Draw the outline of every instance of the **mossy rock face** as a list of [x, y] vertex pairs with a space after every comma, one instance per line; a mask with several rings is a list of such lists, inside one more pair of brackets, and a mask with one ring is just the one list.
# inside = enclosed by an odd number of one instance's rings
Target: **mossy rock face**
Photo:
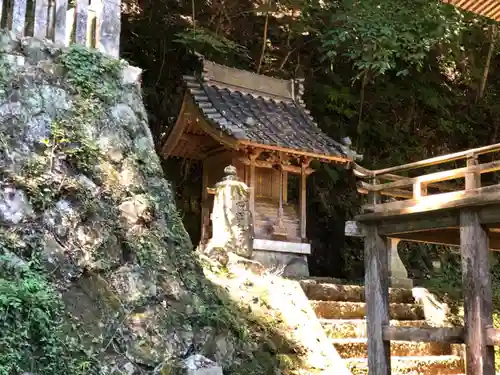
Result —
[[[53, 369], [42, 360], [38, 364], [25, 363], [14, 345], [3, 343], [4, 336], [0, 332], [0, 345], [7, 350], [9, 360], [4, 363], [0, 359], [0, 373], [31, 372], [41, 375], [104, 374], [153, 374], [160, 365], [185, 356], [189, 350], [221, 359], [225, 367], [236, 366], [252, 357], [253, 353], [246, 351], [245, 337], [237, 337], [241, 330], [228, 307], [223, 304], [211, 283], [204, 278], [202, 270], [176, 208], [171, 186], [164, 178], [148, 126], [136, 69], [79, 46], [61, 50], [48, 43], [30, 38], [19, 39], [8, 32], [0, 32], [0, 193], [0, 255], [7, 253], [23, 261], [50, 286], [55, 309], [64, 317], [55, 325], [53, 347], [70, 348], [70, 354], [83, 359], [70, 369]], [[0, 269], [0, 282], [7, 276]]]

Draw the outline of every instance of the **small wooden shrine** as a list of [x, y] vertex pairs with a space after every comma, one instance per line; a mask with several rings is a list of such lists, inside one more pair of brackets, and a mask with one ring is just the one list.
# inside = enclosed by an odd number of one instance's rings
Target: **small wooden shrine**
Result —
[[[213, 203], [213, 187], [223, 176], [224, 167], [231, 165], [236, 167], [238, 177], [250, 187], [250, 209], [253, 219], [253, 249], [278, 253], [292, 253], [306, 255], [310, 253], [310, 246], [306, 234], [306, 179], [314, 170], [309, 166], [312, 160], [347, 165], [358, 156], [349, 147], [333, 140], [320, 130], [305, 108], [301, 96], [304, 90], [302, 80], [283, 80], [223, 66], [204, 60], [202, 76], [184, 76], [184, 81], [187, 87], [178, 119], [164, 138], [161, 150], [162, 158], [175, 157], [203, 160], [201, 245], [205, 245], [210, 237], [210, 209]], [[292, 204], [287, 198], [288, 186], [291, 175], [297, 175], [299, 180], [299, 204]]]

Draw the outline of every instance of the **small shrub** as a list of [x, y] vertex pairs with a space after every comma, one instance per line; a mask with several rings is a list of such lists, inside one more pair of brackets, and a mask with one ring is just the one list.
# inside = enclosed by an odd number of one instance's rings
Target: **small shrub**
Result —
[[76, 345], [66, 339], [62, 330], [63, 305], [56, 292], [44, 278], [30, 269], [29, 265], [10, 255], [0, 255], [0, 375], [9, 375], [17, 373], [31, 372], [43, 375], [86, 375], [92, 373], [92, 363], [79, 355]]
[[74, 44], [61, 56], [60, 61], [67, 71], [67, 77], [68, 83], [75, 87], [79, 94], [86, 98], [97, 97], [102, 100], [107, 101], [113, 98], [117, 90], [120, 67], [120, 61], [108, 58], [95, 50], [88, 50], [85, 46]]

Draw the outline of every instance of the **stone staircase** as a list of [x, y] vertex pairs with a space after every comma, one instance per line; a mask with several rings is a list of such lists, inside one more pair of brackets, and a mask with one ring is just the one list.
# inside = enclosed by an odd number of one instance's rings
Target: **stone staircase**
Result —
[[[335, 279], [318, 278], [314, 279], [301, 280], [300, 283], [325, 331], [338, 353], [346, 362], [348, 367], [354, 375], [368, 374], [367, 355], [367, 342], [365, 312], [366, 306], [363, 286], [335, 284]], [[392, 373], [396, 375], [456, 375], [465, 373], [463, 360], [455, 346], [435, 343], [391, 342], [391, 355]], [[422, 306], [415, 303], [411, 289], [390, 289], [390, 324], [394, 326], [423, 327], [427, 326]]]

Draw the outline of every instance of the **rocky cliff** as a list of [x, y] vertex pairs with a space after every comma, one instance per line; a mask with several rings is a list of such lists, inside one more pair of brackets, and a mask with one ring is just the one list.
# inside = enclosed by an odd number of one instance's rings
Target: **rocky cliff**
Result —
[[[33, 38], [20, 39], [5, 31], [0, 31], [0, 218], [0, 375], [29, 373], [38, 375], [139, 374], [169, 375], [183, 373], [180, 369], [193, 354], [205, 356], [222, 366], [225, 374], [310, 374], [296, 361], [310, 350], [286, 332], [297, 328], [287, 326], [278, 311], [270, 312], [270, 305], [252, 281], [246, 277], [240, 284], [231, 283], [230, 270], [197, 257], [177, 212], [171, 187], [164, 178], [149, 129], [139, 83], [140, 70], [77, 46], [61, 49]], [[240, 297], [229, 296], [231, 287]]]

